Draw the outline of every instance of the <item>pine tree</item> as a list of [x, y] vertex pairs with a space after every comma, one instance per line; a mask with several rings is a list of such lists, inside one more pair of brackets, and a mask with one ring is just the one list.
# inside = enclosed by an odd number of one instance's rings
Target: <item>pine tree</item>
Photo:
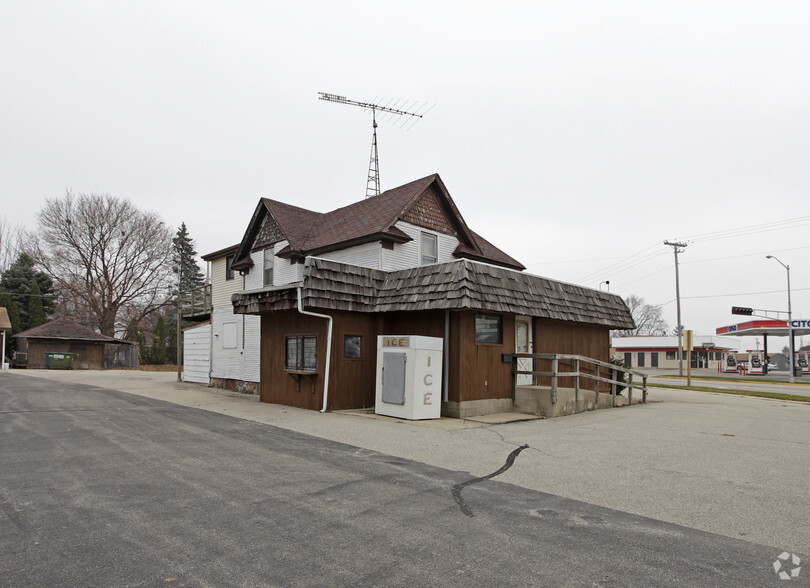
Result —
[[44, 310], [43, 301], [39, 284], [34, 280], [31, 281], [31, 294], [28, 303], [28, 328], [32, 328], [43, 324], [47, 321]]
[[197, 253], [194, 246], [194, 241], [191, 239], [184, 221], [173, 238], [174, 258], [175, 266], [179, 274], [178, 280], [180, 291], [187, 292], [204, 285], [204, 278], [197, 261]]
[[36, 325], [31, 322], [29, 315], [29, 301], [33, 294], [33, 284], [37, 285], [39, 290], [38, 294], [45, 319], [54, 313], [55, 305], [55, 295], [53, 283], [50, 277], [43, 272], [35, 271], [33, 258], [26, 253], [21, 253], [14, 262], [2, 275], [0, 282], [0, 290], [8, 292], [17, 306], [20, 318], [19, 327], [20, 332]]

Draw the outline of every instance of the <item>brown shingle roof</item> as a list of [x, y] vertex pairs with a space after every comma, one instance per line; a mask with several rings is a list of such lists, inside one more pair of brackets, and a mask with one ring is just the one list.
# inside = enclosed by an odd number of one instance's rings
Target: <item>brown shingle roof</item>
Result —
[[95, 341], [113, 343], [131, 343], [100, 334], [91, 329], [78, 324], [68, 319], [60, 318], [16, 334], [14, 337], [29, 338], [64, 339]]
[[5, 307], [0, 307], [0, 331], [8, 331], [12, 328], [7, 310]]
[[268, 213], [274, 218], [289, 244], [279, 255], [296, 255], [301, 257], [319, 254], [356, 244], [380, 240], [403, 243], [412, 239], [394, 225], [431, 185], [435, 184], [457, 230], [461, 244], [455, 253], [459, 256], [503, 265], [517, 269], [525, 269], [520, 263], [469, 229], [437, 173], [387, 191], [377, 196], [363, 200], [327, 213], [319, 213], [266, 198], [262, 199], [253, 216], [239, 249], [234, 267], [239, 270], [250, 266], [249, 254], [263, 221]]

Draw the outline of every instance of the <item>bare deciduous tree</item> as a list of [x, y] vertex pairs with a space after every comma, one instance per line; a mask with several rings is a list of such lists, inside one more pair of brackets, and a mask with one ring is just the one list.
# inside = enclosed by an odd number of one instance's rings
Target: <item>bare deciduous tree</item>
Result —
[[6, 271], [14, 262], [17, 258], [25, 250], [26, 232], [20, 225], [12, 226], [4, 216], [0, 218], [0, 273]]
[[644, 299], [634, 295], [630, 295], [624, 300], [630, 311], [636, 325], [636, 329], [630, 329], [613, 332], [614, 336], [653, 335], [666, 335], [668, 328], [667, 322], [663, 320], [661, 307], [644, 303]]
[[130, 201], [107, 194], [72, 194], [69, 190], [62, 198], [48, 199], [38, 215], [40, 230], [39, 261], [59, 286], [63, 298], [71, 298], [74, 306], [83, 307], [89, 311], [101, 333], [110, 336], [115, 334], [119, 313], [144, 316], [165, 304], [171, 281], [172, 233], [156, 213], [140, 211]]

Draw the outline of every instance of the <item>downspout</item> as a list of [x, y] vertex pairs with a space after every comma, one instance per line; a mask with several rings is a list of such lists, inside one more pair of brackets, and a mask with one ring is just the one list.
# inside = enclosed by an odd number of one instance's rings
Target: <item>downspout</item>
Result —
[[333, 319], [330, 315], [320, 314], [303, 310], [302, 292], [303, 286], [298, 284], [297, 289], [297, 306], [299, 313], [306, 315], [321, 318], [328, 319], [327, 342], [324, 381], [323, 406], [320, 412], [325, 413], [327, 409], [328, 391], [330, 371], [331, 349], [333, 325]]
[[445, 325], [443, 351], [443, 400], [445, 403], [449, 402], [449, 354], [450, 332], [450, 310], [445, 310]]
[[209, 355], [208, 386], [211, 387], [212, 383], [212, 376], [214, 364], [214, 356], [213, 352], [214, 340], [214, 312], [212, 266], [212, 262], [210, 260], [206, 265], [206, 270], [208, 283], [211, 287], [211, 297], [209, 301], [210, 305], [209, 340]]

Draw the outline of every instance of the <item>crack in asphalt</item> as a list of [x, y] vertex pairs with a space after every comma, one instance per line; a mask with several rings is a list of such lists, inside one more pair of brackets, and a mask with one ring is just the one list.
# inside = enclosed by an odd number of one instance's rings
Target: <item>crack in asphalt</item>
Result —
[[463, 514], [469, 517], [474, 516], [469, 506], [461, 495], [461, 491], [466, 487], [496, 477], [511, 468], [520, 452], [529, 447], [528, 445], [522, 445], [510, 453], [506, 460], [505, 464], [500, 468], [494, 472], [485, 476], [469, 480], [455, 485], [452, 489], [452, 494], [455, 501], [459, 506]]

